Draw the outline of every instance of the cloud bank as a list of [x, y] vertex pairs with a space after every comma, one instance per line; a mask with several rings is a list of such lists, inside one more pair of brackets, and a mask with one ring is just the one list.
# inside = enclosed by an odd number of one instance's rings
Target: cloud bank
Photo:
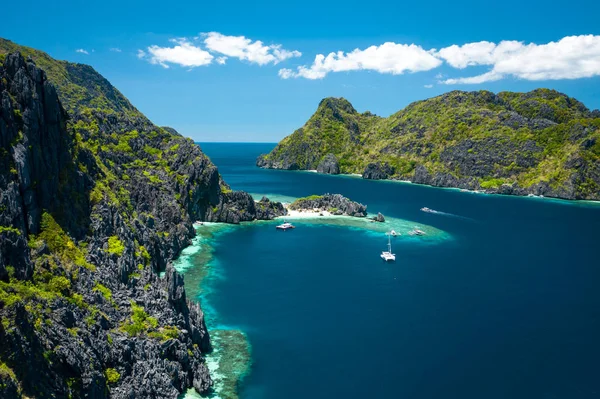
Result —
[[483, 74], [470, 77], [442, 80], [444, 84], [479, 83], [497, 80], [507, 77], [536, 81], [546, 80], [574, 79], [600, 76], [600, 36], [588, 35], [566, 37], [558, 41], [540, 45], [532, 43], [528, 44], [515, 41], [503, 41], [497, 44], [486, 42], [473, 43], [461, 46], [451, 46], [440, 50], [439, 56], [452, 66], [456, 68], [464, 68], [471, 65], [488, 65], [492, 66], [491, 70]]
[[[196, 67], [210, 64], [214, 58], [210, 53], [194, 45], [183, 37], [182, 39], [172, 39], [171, 41], [175, 45], [171, 47], [161, 47], [154, 45], [147, 48], [148, 54], [149, 63], [161, 65], [165, 68], [169, 68], [169, 64], [177, 64], [186, 67]], [[138, 57], [143, 58], [145, 54], [141, 49], [138, 53]]]
[[[452, 45], [439, 49], [428, 49], [416, 44], [389, 42], [347, 52], [339, 51], [316, 55], [312, 63], [293, 68], [282, 68], [277, 72], [281, 79], [302, 78], [312, 80], [322, 79], [332, 73], [362, 71], [396, 75], [434, 70], [444, 65], [452, 69], [466, 71], [473, 67], [478, 67], [478, 73], [459, 77], [449, 77], [446, 69], [436, 75], [437, 82], [445, 85], [468, 84], [478, 84], [509, 78], [535, 81], [542, 80], [576, 79], [600, 76], [600, 35], [567, 36], [557, 41], [539, 44], [508, 40], [497, 43], [486, 41]], [[172, 39], [169, 46], [152, 45], [137, 53], [138, 58], [166, 68], [176, 65], [190, 69], [210, 65], [225, 65], [233, 58], [245, 63], [260, 65], [276, 65], [288, 60], [302, 56], [301, 51], [284, 49], [281, 44], [269, 44], [242, 36], [231, 36], [216, 32], [207, 32], [193, 38]], [[76, 52], [88, 54], [83, 48]], [[120, 51], [114, 47], [111, 51]]]
[[401, 44], [390, 42], [346, 53], [341, 51], [317, 55], [311, 65], [298, 66], [295, 70], [286, 68], [280, 69], [279, 76], [284, 79], [297, 78], [322, 79], [330, 73], [366, 70], [380, 73], [395, 74], [412, 73], [431, 70], [439, 67], [445, 63], [453, 68], [462, 70], [474, 66], [490, 66], [489, 70], [482, 74], [464, 77], [442, 79], [442, 75], [438, 74], [439, 83], [448, 84], [476, 84], [498, 80], [509, 77], [526, 80], [548, 80], [573, 79], [600, 76], [600, 36], [594, 35], [567, 36], [558, 41], [544, 44], [526, 43], [518, 41], [502, 41], [498, 44], [485, 41], [450, 46], [440, 49], [425, 49], [415, 44]]
[[160, 65], [168, 69], [170, 65], [177, 65], [191, 68], [208, 65], [215, 63], [221, 65], [226, 64], [227, 58], [235, 58], [249, 63], [261, 65], [273, 64], [274, 65], [290, 58], [302, 56], [300, 52], [295, 50], [286, 50], [279, 44], [266, 45], [260, 40], [254, 41], [244, 36], [229, 36], [216, 32], [208, 32], [191, 39], [186, 38], [172, 39], [173, 45], [164, 47], [154, 45], [147, 47], [146, 51], [138, 50], [138, 58], [145, 59], [151, 63]]
[[298, 67], [296, 71], [285, 69], [280, 70], [279, 76], [285, 79], [295, 77], [300, 77], [310, 79], [321, 79], [331, 72], [366, 70], [397, 75], [410, 72], [426, 71], [438, 67], [443, 62], [434, 56], [431, 51], [426, 51], [421, 47], [414, 44], [397, 44], [390, 41], [379, 46], [371, 46], [364, 50], [356, 49], [349, 53], [342, 52], [330, 53], [326, 56], [322, 54], [317, 55], [312, 65]]
[[261, 65], [271, 64], [277, 64], [289, 58], [302, 56], [299, 51], [291, 51], [284, 49], [279, 44], [269, 45], [265, 45], [260, 41], [253, 41], [243, 36], [228, 36], [215, 32], [210, 32], [202, 35], [204, 44], [208, 50], [242, 60]]

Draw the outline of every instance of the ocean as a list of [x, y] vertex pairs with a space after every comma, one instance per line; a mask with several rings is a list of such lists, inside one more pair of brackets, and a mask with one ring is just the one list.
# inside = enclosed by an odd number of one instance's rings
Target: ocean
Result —
[[[369, 213], [382, 212], [404, 235], [391, 240], [397, 262], [384, 264], [379, 255], [388, 246], [385, 233], [353, 224], [329, 224], [319, 220], [293, 221], [297, 228], [287, 232], [275, 231], [275, 222], [261, 222], [235, 226], [202, 226], [194, 246], [186, 249], [177, 266], [185, 274], [188, 295], [202, 303], [220, 355], [209, 361], [217, 380], [215, 396], [247, 399], [316, 398], [458, 398], [462, 399], [523, 398], [600, 398], [600, 269], [599, 252], [600, 204], [479, 194], [396, 182], [372, 181], [346, 176], [330, 176], [307, 172], [265, 170], [255, 167], [255, 157], [272, 149], [275, 144], [221, 143], [199, 144], [233, 189], [284, 200], [314, 194], [339, 193], [368, 206]], [[405, 233], [415, 225], [428, 230], [428, 237], [409, 237]], [[421, 207], [428, 207], [441, 213], [422, 213]], [[219, 356], [230, 359], [219, 364]]]

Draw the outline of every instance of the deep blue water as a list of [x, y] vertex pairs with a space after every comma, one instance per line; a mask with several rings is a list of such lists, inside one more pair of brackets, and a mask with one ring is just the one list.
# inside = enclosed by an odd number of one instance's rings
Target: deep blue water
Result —
[[[215, 241], [215, 258], [225, 278], [212, 280], [208, 298], [221, 323], [245, 330], [252, 346], [253, 367], [240, 388], [241, 399], [320, 398], [487, 398], [600, 398], [600, 271], [599, 250], [600, 206], [534, 199], [473, 194], [421, 186], [297, 172], [263, 170], [253, 166], [257, 155], [271, 150], [272, 144], [200, 144], [233, 189], [257, 193], [274, 193], [296, 197], [327, 192], [340, 193], [369, 206], [370, 211], [434, 226], [449, 233], [453, 239], [428, 245], [398, 240], [394, 247], [398, 260], [395, 264], [383, 264], [378, 256], [387, 239], [348, 228], [300, 225], [295, 231], [282, 233], [267, 225], [236, 229]], [[427, 214], [418, 210], [425, 206], [465, 218]]]

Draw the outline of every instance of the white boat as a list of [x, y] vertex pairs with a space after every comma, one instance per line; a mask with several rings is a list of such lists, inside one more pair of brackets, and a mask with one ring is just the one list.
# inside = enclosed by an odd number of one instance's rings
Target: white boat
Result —
[[388, 234], [395, 237], [400, 235], [402, 234], [395, 231], [396, 230], [391, 230]]
[[284, 222], [283, 224], [279, 225], [276, 226], [276, 229], [282, 230], [286, 231], [285, 230], [293, 229], [296, 227], [292, 225], [292, 224], [288, 222]]
[[382, 251], [381, 255], [380, 255], [383, 260], [387, 262], [390, 261], [395, 261], [396, 257], [395, 258], [395, 254], [392, 253], [391, 246], [391, 234], [389, 234], [388, 237], [388, 251]]
[[420, 230], [420, 229], [416, 227], [408, 233], [409, 235], [414, 236], [422, 236], [427, 234], [422, 230]]

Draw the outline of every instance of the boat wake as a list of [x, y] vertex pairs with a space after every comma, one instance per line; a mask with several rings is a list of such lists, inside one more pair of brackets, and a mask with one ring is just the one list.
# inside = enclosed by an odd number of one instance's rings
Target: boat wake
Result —
[[452, 217], [471, 221], [475, 221], [472, 219], [467, 217], [454, 214], [446, 212], [439, 211], [426, 207], [419, 209], [424, 212], [438, 215]]

